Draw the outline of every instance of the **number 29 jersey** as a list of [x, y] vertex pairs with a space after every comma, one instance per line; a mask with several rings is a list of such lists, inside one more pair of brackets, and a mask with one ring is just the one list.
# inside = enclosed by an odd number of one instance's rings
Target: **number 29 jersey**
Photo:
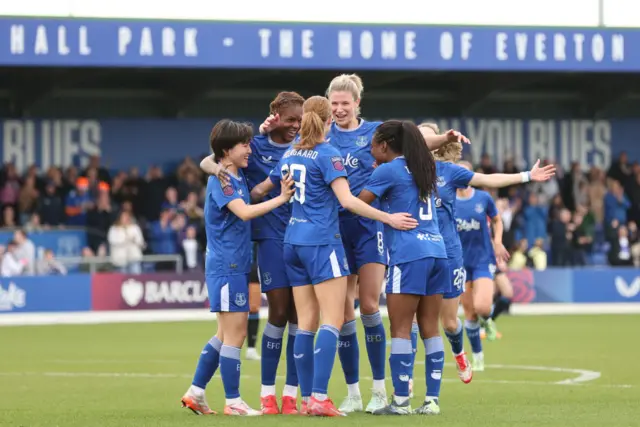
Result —
[[382, 164], [375, 169], [365, 189], [369, 191], [381, 199], [383, 210], [390, 213], [408, 213], [418, 220], [419, 226], [413, 230], [403, 231], [397, 230], [385, 224], [385, 241], [389, 250], [390, 259], [388, 264], [392, 266], [425, 258], [447, 258], [444, 241], [440, 233], [437, 216], [434, 207], [434, 195], [425, 201], [420, 200], [418, 189], [408, 168], [403, 155], [388, 163]]
[[342, 244], [339, 228], [338, 213], [339, 203], [331, 188], [331, 183], [338, 178], [347, 176], [340, 154], [337, 149], [326, 143], [320, 143], [310, 150], [291, 148], [284, 154], [276, 169], [271, 171], [270, 177], [274, 184], [279, 185], [280, 179], [287, 173], [292, 174], [295, 184], [295, 193], [292, 199], [293, 205], [291, 217], [285, 233], [284, 242], [294, 245], [307, 246], [334, 244]]

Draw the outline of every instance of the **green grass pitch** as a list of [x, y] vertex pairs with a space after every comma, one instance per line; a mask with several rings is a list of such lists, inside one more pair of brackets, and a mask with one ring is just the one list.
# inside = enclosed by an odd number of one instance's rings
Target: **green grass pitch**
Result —
[[[338, 419], [324, 419], [277, 416], [247, 418], [218, 416], [198, 417], [179, 407], [179, 399], [188, 387], [201, 348], [215, 330], [215, 322], [194, 322], [139, 324], [113, 324], [72, 326], [0, 327], [0, 426], [21, 427], [93, 427], [238, 426], [250, 425], [264, 427], [304, 425], [383, 426], [408, 422], [414, 425], [461, 427], [543, 426], [582, 427], [609, 425], [619, 427], [640, 425], [640, 370], [636, 359], [640, 349], [640, 316], [545, 316], [500, 318], [499, 327], [504, 336], [500, 341], [485, 344], [487, 371], [475, 374], [472, 384], [464, 385], [459, 381], [448, 353], [441, 398], [442, 415], [435, 417], [376, 417], [361, 413]], [[255, 408], [259, 408], [260, 362], [243, 361], [241, 391], [244, 399]], [[418, 406], [424, 395], [424, 350], [418, 349], [414, 406]], [[329, 392], [338, 405], [346, 391], [340, 365], [337, 359]], [[221, 410], [224, 402], [220, 377], [216, 373], [208, 390], [208, 400], [214, 409]], [[371, 382], [364, 342], [361, 337], [361, 385], [366, 405]], [[280, 392], [284, 379], [280, 375], [277, 388]], [[284, 375], [284, 362], [278, 374]], [[393, 389], [388, 379], [388, 393]]]

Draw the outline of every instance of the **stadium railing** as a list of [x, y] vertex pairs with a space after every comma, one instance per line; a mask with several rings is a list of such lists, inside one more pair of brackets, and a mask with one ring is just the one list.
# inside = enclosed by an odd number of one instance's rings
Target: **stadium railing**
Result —
[[[56, 260], [67, 267], [77, 267], [81, 265], [87, 265], [89, 269], [87, 273], [94, 274], [100, 271], [97, 267], [104, 266], [112, 270], [112, 259], [108, 256], [101, 257], [97, 256], [91, 257], [56, 257]], [[178, 254], [169, 254], [165, 255], [145, 255], [140, 259], [141, 264], [150, 263], [175, 263], [175, 272], [178, 274], [182, 274], [184, 269], [183, 258]]]

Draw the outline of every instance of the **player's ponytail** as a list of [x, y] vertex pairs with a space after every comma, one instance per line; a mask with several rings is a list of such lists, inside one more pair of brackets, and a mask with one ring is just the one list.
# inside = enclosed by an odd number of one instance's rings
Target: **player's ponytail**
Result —
[[424, 200], [437, 193], [437, 180], [436, 163], [424, 140], [417, 126], [413, 122], [405, 121], [402, 124], [402, 150], [408, 168], [412, 175], [418, 189], [420, 198]]
[[393, 152], [404, 156], [409, 170], [418, 188], [420, 198], [426, 200], [432, 194], [437, 193], [437, 181], [436, 164], [432, 155], [424, 141], [424, 139], [418, 128], [414, 123], [407, 121], [390, 120], [381, 124], [376, 131], [373, 139], [375, 143], [386, 142], [388, 146]]
[[331, 107], [327, 98], [320, 96], [314, 96], [307, 99], [303, 105], [303, 113], [300, 131], [299, 132], [300, 138], [298, 143], [293, 146], [297, 149], [313, 149], [319, 143], [323, 142], [327, 131], [326, 126], [331, 116]]

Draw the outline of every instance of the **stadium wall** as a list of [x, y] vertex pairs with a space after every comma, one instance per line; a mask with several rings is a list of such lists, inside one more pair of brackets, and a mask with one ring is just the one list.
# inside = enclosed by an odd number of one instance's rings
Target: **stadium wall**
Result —
[[[20, 277], [0, 279], [0, 325], [67, 323], [92, 323], [106, 321], [162, 321], [201, 320], [206, 318], [208, 305], [207, 293], [202, 274], [198, 273], [175, 274], [165, 273], [134, 275], [116, 273], [76, 274], [64, 276]], [[631, 268], [586, 268], [582, 269], [551, 269], [539, 272], [527, 269], [509, 273], [514, 289], [514, 314], [563, 314], [640, 313], [640, 270]], [[380, 301], [384, 307], [386, 302], [383, 294]], [[267, 302], [263, 297], [263, 314]]]

